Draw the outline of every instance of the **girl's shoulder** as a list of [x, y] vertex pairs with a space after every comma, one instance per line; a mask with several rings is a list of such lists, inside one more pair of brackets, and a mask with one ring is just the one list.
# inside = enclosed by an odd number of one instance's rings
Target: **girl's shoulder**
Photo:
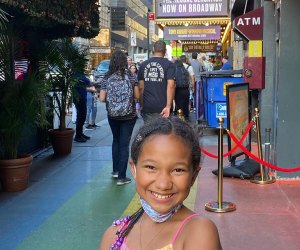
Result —
[[200, 230], [200, 231], [208, 226], [213, 226], [214, 224], [212, 221], [199, 215], [199, 214], [194, 213], [190, 213], [190, 214], [182, 216], [181, 218], [177, 220], [176, 225], [177, 223], [178, 227], [177, 231], [181, 230], [181, 234], [186, 232], [189, 231], [196, 231]]
[[197, 214], [198, 215], [192, 216], [194, 217], [190, 219], [190, 221], [187, 226], [188, 226], [194, 229], [198, 229], [201, 230], [203, 228], [211, 227], [215, 227], [215, 224], [209, 219], [201, 216]]
[[108, 227], [102, 237], [100, 246], [100, 250], [105, 250], [110, 249], [110, 248], [116, 237], [116, 228], [114, 226], [110, 226], [109, 229]]
[[[222, 249], [221, 246], [218, 231], [216, 225], [210, 219], [202, 217], [198, 215], [190, 219], [188, 223], [184, 226], [184, 230], [182, 230], [181, 235], [179, 238], [186, 248], [187, 249], [193, 249], [194, 245], [200, 247], [196, 249]], [[190, 248], [188, 247], [191, 242]]]

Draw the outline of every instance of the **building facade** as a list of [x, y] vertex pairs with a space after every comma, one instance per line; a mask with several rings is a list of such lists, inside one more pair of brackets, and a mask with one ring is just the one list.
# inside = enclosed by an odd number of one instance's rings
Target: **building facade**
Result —
[[100, 31], [98, 36], [90, 40], [90, 55], [92, 67], [96, 67], [102, 60], [109, 59], [112, 53], [118, 49], [123, 51], [133, 58], [135, 54], [148, 54], [148, 51], [151, 50], [151, 45], [153, 41], [157, 40], [157, 35], [152, 35], [148, 43], [149, 31], [149, 23], [147, 22], [149, 13], [151, 11], [152, 7], [151, 1], [143, 0], [100, 0], [99, 3]]
[[[298, 46], [298, 42], [300, 38], [300, 31], [298, 27], [300, 20], [298, 12], [300, 8], [300, 1], [288, 0], [283, 1], [277, 0], [267, 0], [263, 1], [257, 0], [251, 0], [247, 1], [241, 0], [235, 0], [232, 12], [232, 18], [246, 13], [252, 10], [263, 7], [263, 31], [262, 52], [265, 59], [265, 69], [264, 73], [265, 83], [265, 88], [257, 92], [257, 105], [260, 111], [260, 115], [262, 140], [264, 142], [266, 134], [264, 129], [271, 128], [271, 143], [272, 147], [271, 154], [271, 162], [277, 166], [284, 168], [292, 172], [276, 171], [277, 178], [300, 178], [300, 172], [293, 172], [291, 169], [300, 165], [300, 156], [298, 148], [300, 140], [300, 133], [298, 130], [300, 104], [298, 100], [300, 89], [298, 70], [299, 55]], [[243, 41], [247, 54], [249, 49], [247, 42]], [[242, 61], [243, 57], [237, 57], [237, 60]]]

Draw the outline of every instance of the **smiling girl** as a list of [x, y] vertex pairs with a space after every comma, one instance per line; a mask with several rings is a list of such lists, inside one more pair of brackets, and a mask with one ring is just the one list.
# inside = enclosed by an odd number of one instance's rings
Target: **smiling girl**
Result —
[[137, 212], [132, 215], [116, 221], [108, 228], [103, 237], [100, 250], [183, 250], [217, 250], [222, 249], [217, 229], [213, 222], [198, 215], [183, 205], [183, 201], [188, 197], [191, 188], [200, 170], [200, 151], [198, 138], [191, 127], [186, 123], [175, 117], [169, 118], [159, 118], [141, 127], [132, 144], [131, 151], [130, 169], [136, 182], [136, 190], [140, 197], [141, 207]]

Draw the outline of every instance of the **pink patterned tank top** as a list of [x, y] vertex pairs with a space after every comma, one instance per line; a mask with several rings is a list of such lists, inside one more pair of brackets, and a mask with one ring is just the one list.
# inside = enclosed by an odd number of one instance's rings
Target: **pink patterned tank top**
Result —
[[[178, 236], [186, 223], [191, 219], [196, 216], [198, 216], [198, 214], [191, 214], [182, 221], [176, 231], [172, 239], [171, 243], [163, 247], [164, 248], [156, 249], [157, 250], [171, 250], [173, 249], [173, 245], [175, 242]], [[121, 250], [131, 250], [127, 247], [126, 242], [126, 238], [125, 238], [123, 243], [120, 249]]]

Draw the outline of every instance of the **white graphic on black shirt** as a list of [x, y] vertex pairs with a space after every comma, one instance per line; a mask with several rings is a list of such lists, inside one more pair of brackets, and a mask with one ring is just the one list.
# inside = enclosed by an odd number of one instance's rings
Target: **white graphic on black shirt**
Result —
[[145, 66], [144, 73], [144, 77], [145, 81], [158, 82], [162, 82], [164, 78], [164, 72], [163, 68], [160, 63], [156, 62], [151, 62]]

